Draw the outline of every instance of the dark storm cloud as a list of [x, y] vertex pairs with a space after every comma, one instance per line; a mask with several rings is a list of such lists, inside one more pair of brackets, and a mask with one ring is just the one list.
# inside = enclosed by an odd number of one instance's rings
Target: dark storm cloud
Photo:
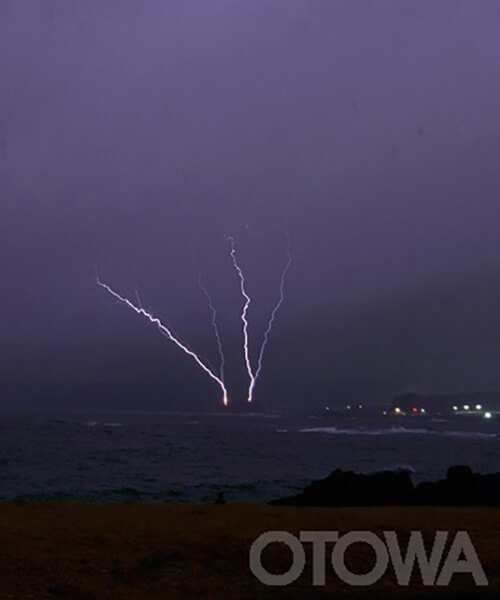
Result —
[[[497, 2], [328, 0], [297, 1], [58, 1], [13, 3], [0, 2], [0, 218], [2, 291], [0, 321], [2, 336], [0, 374], [4, 383], [120, 383], [164, 390], [156, 404], [211, 402], [212, 386], [177, 351], [127, 311], [111, 304], [94, 284], [93, 263], [108, 282], [130, 295], [138, 285], [145, 303], [205, 354], [215, 357], [207, 310], [197, 286], [190, 253], [195, 248], [221, 312], [234, 387], [243, 381], [237, 312], [240, 303], [223, 236], [234, 225], [247, 221], [251, 229], [240, 234], [241, 253], [256, 300], [252, 316], [260, 329], [277, 291], [277, 279], [284, 257], [284, 214], [288, 214], [295, 255], [285, 303], [272, 340], [259, 394], [270, 404], [319, 402], [335, 393], [364, 393], [369, 397], [409, 388], [500, 387], [495, 375], [497, 306], [498, 222], [500, 128], [498, 124], [500, 15]], [[464, 324], [475, 323], [481, 310], [481, 332]], [[463, 287], [469, 290], [471, 302], [464, 302]], [[450, 327], [447, 306], [456, 317]], [[457, 347], [470, 348], [459, 357]]]

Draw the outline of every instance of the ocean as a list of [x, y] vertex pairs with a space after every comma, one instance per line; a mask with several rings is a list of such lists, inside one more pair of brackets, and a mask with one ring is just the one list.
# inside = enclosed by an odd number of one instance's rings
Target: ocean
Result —
[[95, 412], [0, 413], [0, 498], [53, 498], [99, 502], [142, 501], [146, 502], [184, 501], [212, 502], [221, 490], [228, 500], [266, 501], [295, 493], [314, 479], [325, 477], [335, 468], [369, 472], [385, 469], [410, 469], [415, 482], [443, 477], [449, 465], [465, 464], [482, 473], [500, 471], [500, 420], [480, 421], [465, 419], [433, 419], [421, 417], [405, 420], [386, 418], [336, 418], [287, 416], [278, 414], [135, 412], [125, 411]]

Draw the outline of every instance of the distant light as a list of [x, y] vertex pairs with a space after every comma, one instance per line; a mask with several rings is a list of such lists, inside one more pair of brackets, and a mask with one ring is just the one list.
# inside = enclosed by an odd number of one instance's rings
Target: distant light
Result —
[[493, 418], [492, 417], [492, 413], [488, 411], [484, 413], [484, 418], [489, 419]]
[[417, 407], [413, 407], [412, 410], [413, 413], [418, 413], [418, 409]]
[[329, 408], [331, 407], [327, 406], [324, 408], [328, 411], [331, 409]]
[[394, 410], [394, 411], [396, 414], [400, 414], [401, 413], [401, 409], [398, 407], [397, 406]]
[[475, 409], [478, 410], [482, 410], [482, 405], [480, 404], [476, 404]]
[[347, 405], [347, 409], [350, 410], [351, 408], [351, 406], [349, 405]]
[[387, 411], [385, 409], [383, 412], [383, 415], [387, 415]]
[[454, 405], [453, 408], [454, 411], [457, 411], [458, 410], [458, 406]]
[[426, 412], [426, 411], [423, 407], [421, 410], [422, 415], [423, 414], [427, 413]]
[[362, 406], [364, 405], [360, 404], [358, 406], [360, 409], [364, 407]]
[[467, 411], [471, 408], [470, 407], [467, 403], [466, 405], [463, 405], [463, 409]]

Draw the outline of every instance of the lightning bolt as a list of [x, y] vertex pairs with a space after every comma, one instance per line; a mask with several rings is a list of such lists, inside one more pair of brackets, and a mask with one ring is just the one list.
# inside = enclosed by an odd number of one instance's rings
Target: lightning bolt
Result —
[[284, 300], [284, 290], [286, 281], [286, 277], [292, 263], [292, 259], [290, 245], [290, 235], [287, 225], [286, 232], [286, 237], [287, 241], [286, 246], [286, 255], [287, 259], [280, 278], [279, 294], [279, 298], [271, 313], [267, 328], [264, 333], [263, 341], [261, 345], [258, 357], [258, 363], [254, 378], [250, 381], [249, 397], [253, 397], [253, 394], [255, 386], [262, 369], [264, 352], [269, 340], [269, 338], [276, 315], [280, 308]]
[[218, 376], [213, 370], [202, 361], [196, 353], [182, 343], [171, 331], [171, 330], [162, 323], [159, 318], [155, 317], [141, 306], [136, 306], [133, 302], [117, 293], [108, 285], [100, 280], [99, 276], [96, 272], [96, 278], [98, 285], [107, 291], [110, 295], [130, 308], [138, 314], [144, 317], [158, 328], [160, 332], [193, 359], [204, 372], [211, 378], [219, 384], [223, 395], [222, 400], [226, 407], [228, 403], [228, 393], [222, 377]]
[[[244, 354], [246, 367], [249, 378], [249, 384], [247, 400], [250, 404], [253, 400], [255, 387], [259, 376], [262, 370], [264, 354], [276, 316], [284, 300], [284, 290], [288, 271], [292, 263], [290, 244], [290, 237], [288, 227], [286, 225], [286, 239], [287, 237], [286, 251], [287, 259], [280, 278], [279, 295], [278, 300], [271, 313], [259, 352], [257, 362], [257, 367], [255, 372], [252, 367], [249, 352], [249, 340], [248, 329], [249, 325], [247, 315], [249, 307], [251, 303], [251, 299], [246, 290], [244, 273], [238, 262], [236, 255], [236, 248], [234, 238], [230, 235], [226, 233], [226, 238], [230, 244], [230, 254], [233, 265], [238, 275], [240, 283], [240, 290], [245, 302], [242, 309], [241, 318], [243, 324]], [[248, 224], [244, 226], [248, 229]]]
[[244, 274], [237, 260], [235, 243], [234, 238], [230, 235], [225, 235], [230, 244], [230, 254], [233, 265], [238, 275], [240, 283], [240, 290], [244, 299], [244, 303], [241, 315], [240, 317], [243, 324], [244, 354], [245, 364], [250, 381], [249, 390], [247, 401], [251, 403], [253, 399], [252, 392], [255, 386], [255, 375], [252, 368], [249, 353], [249, 338], [248, 329], [249, 325], [247, 317], [248, 310], [252, 300], [246, 291]]
[[211, 322], [217, 345], [220, 361], [219, 371], [221, 380], [224, 381], [225, 357], [224, 355], [222, 342], [217, 320], [217, 315], [212, 296], [211, 295], [203, 282], [202, 272], [193, 250], [192, 256], [193, 263], [198, 275], [198, 285], [206, 297], [211, 315]]

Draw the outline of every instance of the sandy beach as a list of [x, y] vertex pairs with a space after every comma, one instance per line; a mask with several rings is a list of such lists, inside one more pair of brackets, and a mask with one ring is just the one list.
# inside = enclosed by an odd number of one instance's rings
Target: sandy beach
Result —
[[[238, 503], [219, 506], [186, 504], [132, 504], [98, 505], [56, 502], [6, 502], [0, 503], [0, 573], [1, 579], [0, 598], [29, 599], [67, 598], [72, 600], [97, 599], [188, 599], [201, 597], [211, 599], [292, 598], [345, 598], [366, 597], [385, 598], [396, 596], [407, 598], [449, 598], [494, 597], [500, 590], [500, 557], [498, 553], [498, 537], [500, 529], [500, 508], [396, 507], [368, 508], [297, 508]], [[342, 583], [328, 564], [325, 586], [313, 587], [310, 553], [302, 576], [290, 586], [269, 588], [258, 581], [249, 569], [249, 548], [258, 535], [269, 530], [284, 530], [296, 535], [302, 530], [339, 531], [368, 530], [380, 535], [383, 530], [394, 530], [403, 541], [411, 530], [422, 530], [425, 540], [433, 541], [435, 530], [467, 530], [489, 581], [489, 587], [476, 588], [469, 574], [454, 575], [449, 587], [425, 587], [415, 574], [407, 588], [397, 585], [394, 573], [390, 567], [380, 581], [369, 588], [352, 587]], [[369, 547], [360, 545], [346, 553], [346, 562], [354, 572], [368, 571], [374, 560]], [[274, 545], [262, 554], [268, 570], [285, 571], [290, 560], [285, 548]]]

